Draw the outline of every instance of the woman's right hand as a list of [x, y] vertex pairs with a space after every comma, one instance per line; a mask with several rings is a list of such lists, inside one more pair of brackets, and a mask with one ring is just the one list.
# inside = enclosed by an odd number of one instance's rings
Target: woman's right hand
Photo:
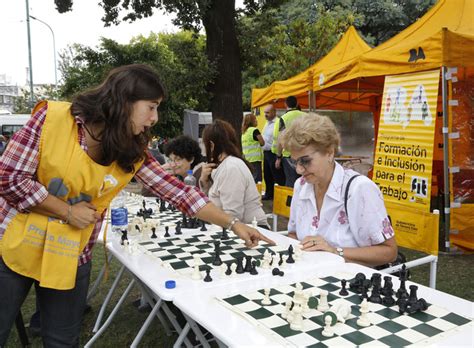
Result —
[[71, 206], [71, 210], [68, 223], [72, 226], [82, 229], [94, 223], [101, 218], [100, 213], [98, 213], [96, 207], [92, 204], [88, 202], [83, 201]]

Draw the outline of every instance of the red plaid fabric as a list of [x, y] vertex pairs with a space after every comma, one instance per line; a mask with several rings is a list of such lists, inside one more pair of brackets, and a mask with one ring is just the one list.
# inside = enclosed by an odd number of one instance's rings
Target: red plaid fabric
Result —
[[[41, 132], [45, 120], [47, 109], [47, 105], [37, 111], [22, 129], [15, 133], [8, 144], [8, 146], [0, 160], [0, 239], [2, 239], [7, 225], [15, 216], [19, 212], [27, 212], [29, 208], [38, 204], [45, 200], [48, 194], [47, 189], [37, 181], [36, 173], [39, 161], [39, 148]], [[209, 202], [208, 198], [198, 189], [187, 186], [163, 170], [157, 161], [151, 156], [147, 156], [146, 160], [135, 176], [137, 180], [158, 196], [175, 206], [181, 211], [192, 216]], [[106, 212], [104, 212], [101, 219], [96, 224], [89, 241], [79, 257], [79, 265], [89, 262], [92, 257], [92, 249], [100, 232]], [[83, 121], [80, 117], [76, 117], [79, 131], [79, 142], [82, 149], [87, 152], [87, 147], [83, 125]]]

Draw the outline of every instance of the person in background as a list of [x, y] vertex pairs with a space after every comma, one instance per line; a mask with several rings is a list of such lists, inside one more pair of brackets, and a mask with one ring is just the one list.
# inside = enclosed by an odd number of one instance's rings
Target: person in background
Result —
[[[11, 327], [33, 283], [40, 307], [42, 344], [47, 347], [79, 346], [79, 337], [90, 278], [92, 252], [111, 201], [128, 183], [133, 176], [150, 190], [187, 214], [227, 228], [243, 239], [248, 247], [256, 246], [260, 240], [270, 240], [256, 230], [238, 221], [217, 207], [197, 188], [187, 186], [163, 170], [157, 160], [146, 151], [150, 138], [149, 130], [158, 120], [158, 108], [166, 93], [156, 72], [147, 65], [137, 64], [113, 69], [102, 84], [76, 96], [71, 103], [43, 101], [36, 105], [28, 123], [13, 136], [0, 161], [0, 290], [0, 347], [5, 346]], [[55, 250], [67, 251], [58, 254]]]
[[304, 251], [325, 251], [338, 254], [348, 261], [370, 266], [377, 266], [394, 261], [397, 256], [397, 246], [394, 235], [384, 204], [383, 198], [377, 186], [368, 178], [349, 169], [345, 169], [334, 160], [335, 154], [340, 142], [338, 133], [332, 121], [328, 117], [311, 114], [297, 118], [286, 130], [282, 137], [283, 146], [291, 151], [291, 156], [297, 171], [302, 176], [295, 183], [288, 226], [289, 236], [300, 240]]
[[287, 128], [297, 119], [306, 114], [299, 109], [297, 100], [295, 96], [290, 96], [286, 98], [285, 103], [287, 108], [287, 112], [281, 116], [278, 128], [277, 154], [277, 158], [275, 163], [275, 167], [278, 168], [282, 167], [285, 175], [285, 186], [289, 187], [293, 187], [296, 180], [299, 176], [296, 171], [290, 160], [290, 156], [291, 154], [289, 150], [282, 147], [281, 137], [285, 130]]
[[279, 117], [276, 116], [276, 111], [273, 105], [267, 105], [264, 110], [264, 114], [266, 121], [263, 131], [264, 144], [263, 147], [263, 157], [264, 163], [263, 174], [265, 182], [265, 193], [261, 200], [273, 200], [274, 192], [274, 185], [277, 184], [283, 186], [285, 185], [285, 178], [283, 170], [275, 167], [277, 148], [277, 142], [274, 141], [274, 137], [276, 139], [278, 133], [278, 129], [275, 129], [275, 124], [279, 125]]
[[173, 174], [178, 176], [182, 180], [187, 174], [187, 170], [192, 170], [197, 183], [200, 177], [204, 158], [202, 155], [201, 150], [198, 142], [186, 135], [181, 135], [172, 139], [165, 147], [165, 154], [168, 158], [168, 164]]
[[254, 114], [250, 113], [245, 115], [243, 118], [241, 133], [242, 132], [241, 138], [242, 148], [243, 154], [245, 158], [251, 165], [253, 170], [252, 171], [255, 183], [262, 182], [262, 151], [261, 147], [265, 144], [264, 140], [257, 126], [257, 119]]
[[207, 125], [204, 129], [202, 135], [208, 161], [208, 163], [204, 164], [199, 182], [203, 191], [208, 194], [209, 198], [215, 205], [223, 210], [230, 215], [247, 224], [251, 223], [255, 219], [260, 227], [269, 229], [265, 213], [262, 208], [260, 200], [260, 196], [251, 173], [251, 167], [245, 160], [240, 151], [236, 133], [232, 126], [227, 121], [215, 120], [211, 125]]

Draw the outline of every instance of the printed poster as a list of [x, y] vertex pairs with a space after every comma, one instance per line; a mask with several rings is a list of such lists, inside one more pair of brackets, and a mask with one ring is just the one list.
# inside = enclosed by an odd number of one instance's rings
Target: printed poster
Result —
[[440, 70], [392, 76], [386, 76], [374, 163], [374, 170], [373, 179], [384, 196], [384, 201], [429, 212], [430, 204], [434, 138], [439, 80]]

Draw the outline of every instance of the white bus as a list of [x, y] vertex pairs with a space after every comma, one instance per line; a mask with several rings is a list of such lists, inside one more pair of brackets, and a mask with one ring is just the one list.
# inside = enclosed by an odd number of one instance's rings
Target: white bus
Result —
[[17, 131], [23, 127], [30, 118], [32, 116], [29, 114], [15, 114], [5, 115], [3, 113], [0, 117], [0, 134], [9, 138]]

